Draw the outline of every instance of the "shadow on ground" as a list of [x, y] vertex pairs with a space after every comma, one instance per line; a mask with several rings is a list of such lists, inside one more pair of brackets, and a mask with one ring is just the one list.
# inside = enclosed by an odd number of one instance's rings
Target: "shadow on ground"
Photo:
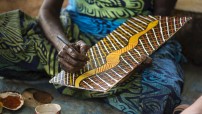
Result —
[[[45, 80], [29, 82], [23, 81], [25, 82], [13, 80], [13, 81], [10, 80], [0, 79], [0, 91], [16, 91], [22, 93], [25, 89], [29, 88], [33, 88], [45, 91], [51, 94], [54, 98], [52, 102], [52, 103], [56, 103], [61, 105], [62, 109], [62, 114], [121, 114], [123, 113], [106, 104], [102, 101], [100, 99], [82, 100], [75, 99], [71, 97], [62, 95], [57, 92], [53, 85], [48, 83], [48, 80]], [[25, 105], [19, 110], [14, 112], [6, 110], [3, 110], [3, 113], [8, 114], [34, 114], [34, 107], [25, 106]]]

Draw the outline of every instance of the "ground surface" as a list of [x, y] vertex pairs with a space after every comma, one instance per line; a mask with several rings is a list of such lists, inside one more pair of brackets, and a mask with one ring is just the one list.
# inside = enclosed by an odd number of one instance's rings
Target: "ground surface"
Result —
[[[121, 114], [123, 113], [115, 109], [104, 103], [103, 102], [102, 100], [94, 100], [96, 99], [88, 100], [81, 100], [75, 99], [71, 97], [66, 96], [59, 94], [53, 86], [53, 85], [48, 83], [48, 80], [34, 81], [23, 82], [19, 81], [1, 80], [0, 78], [0, 91], [16, 91], [22, 93], [25, 89], [29, 88], [33, 88], [45, 91], [51, 94], [54, 98], [52, 102], [52, 103], [56, 103], [61, 105], [62, 110], [62, 114]], [[25, 105], [18, 111], [13, 112], [11, 111], [6, 110], [2, 111], [5, 112], [2, 114], [34, 114], [34, 107], [30, 107], [30, 106]]]
[[182, 103], [187, 103], [189, 104], [194, 102], [198, 97], [202, 95], [202, 67], [197, 67], [191, 64], [187, 64], [183, 65], [184, 74], [185, 78], [185, 84], [183, 89], [182, 98]]
[[[36, 16], [38, 15], [39, 9], [41, 5], [44, 0], [0, 0], [0, 13], [9, 11], [11, 10], [20, 9], [31, 16], [35, 17]], [[64, 5], [63, 3], [63, 7], [65, 7], [67, 3], [67, 0], [65, 0]]]
[[178, 9], [188, 11], [198, 12], [202, 12], [202, 6], [201, 8], [202, 4], [202, 1], [200, 0], [178, 0], [176, 7], [176, 9]]

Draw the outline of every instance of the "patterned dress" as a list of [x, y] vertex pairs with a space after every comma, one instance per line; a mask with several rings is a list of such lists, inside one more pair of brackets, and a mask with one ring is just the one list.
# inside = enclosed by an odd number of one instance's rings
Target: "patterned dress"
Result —
[[[111, 89], [110, 91], [104, 94], [95, 92], [83, 91], [74, 90], [63, 86], [55, 85], [59, 92], [79, 98], [101, 98], [112, 106], [128, 114], [163, 114], [161, 113], [171, 114], [174, 107], [180, 103], [180, 98], [181, 88], [183, 84], [183, 76], [181, 68], [179, 64], [183, 59], [180, 45], [175, 41], [168, 41], [165, 45], [152, 55], [153, 61], [151, 66], [138, 73], [132, 74], [129, 79], [124, 82], [120, 85]], [[8, 78], [13, 77], [20, 79], [28, 79], [30, 80], [37, 79], [38, 75], [43, 76], [47, 75], [52, 77], [61, 70], [58, 64], [57, 57], [57, 51], [45, 37], [36, 19], [32, 18], [20, 11], [17, 10], [1, 14], [0, 15], [0, 74]], [[93, 45], [98, 41], [116, 28], [130, 17], [138, 15], [145, 15], [152, 14], [153, 8], [153, 0], [69, 0], [69, 5], [61, 14], [61, 20], [68, 39], [72, 42], [83, 40], [89, 45]]]

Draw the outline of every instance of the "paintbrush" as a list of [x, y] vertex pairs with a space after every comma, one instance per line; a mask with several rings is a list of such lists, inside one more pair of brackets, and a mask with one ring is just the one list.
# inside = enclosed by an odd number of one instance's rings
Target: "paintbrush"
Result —
[[63, 38], [59, 35], [56, 37], [65, 44], [68, 45], [68, 43], [65, 39], [64, 41], [64, 38]]

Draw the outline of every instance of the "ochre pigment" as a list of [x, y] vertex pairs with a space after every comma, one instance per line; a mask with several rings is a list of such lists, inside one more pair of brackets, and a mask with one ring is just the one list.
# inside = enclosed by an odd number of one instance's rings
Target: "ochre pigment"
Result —
[[0, 99], [4, 107], [11, 108], [9, 109], [14, 109], [18, 107], [21, 103], [20, 98], [19, 96], [7, 96], [6, 98], [2, 98]]

